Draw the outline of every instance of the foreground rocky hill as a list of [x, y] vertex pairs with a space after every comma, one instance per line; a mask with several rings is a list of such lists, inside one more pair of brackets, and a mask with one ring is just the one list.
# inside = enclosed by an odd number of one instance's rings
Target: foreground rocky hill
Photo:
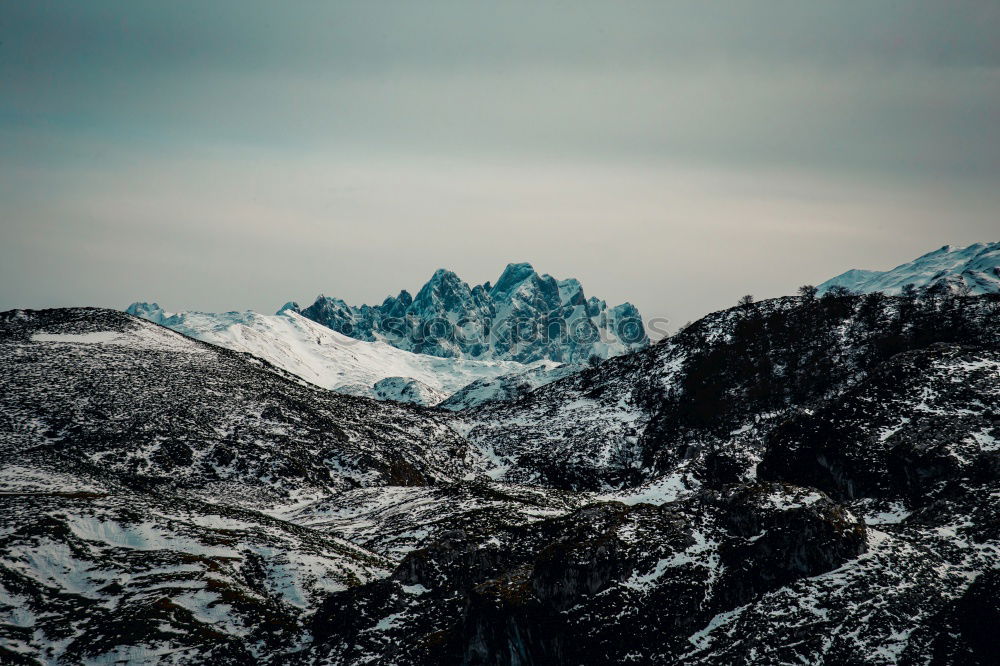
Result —
[[5, 433], [0, 454], [6, 462], [28, 459], [57, 460], [61, 471], [80, 469], [153, 488], [193, 490], [210, 496], [229, 492], [243, 502], [251, 493], [280, 500], [326, 494], [364, 485], [424, 483], [461, 477], [468, 469], [468, 446], [441, 417], [395, 403], [372, 401], [323, 391], [282, 372], [254, 357], [198, 342], [129, 315], [106, 310], [71, 309], [4, 313], [0, 331], [5, 370], [0, 378], [0, 411]]
[[[900, 363], [899, 354], [943, 345], [992, 353], [1000, 343], [996, 322], [1000, 305], [997, 296], [961, 298], [947, 295], [895, 298], [876, 293], [868, 296], [828, 295], [822, 298], [787, 297], [710, 314], [648, 350], [613, 359], [535, 391], [515, 402], [491, 404], [460, 416], [460, 426], [467, 438], [491, 460], [491, 477], [576, 490], [607, 491], [656, 481], [680, 489], [752, 479], [770, 431], [788, 418], [876, 380], [885, 364]], [[939, 372], [932, 381], [949, 383], [948, 373], [963, 376], [964, 365]], [[890, 379], [888, 391], [903, 390]]]
[[563, 517], [476, 536], [460, 530], [450, 531], [406, 557], [390, 578], [330, 596], [314, 618], [315, 641], [305, 660], [344, 665], [381, 660], [399, 664], [454, 663], [665, 663], [691, 650], [689, 638], [720, 614], [799, 579], [825, 573], [868, 550], [864, 523], [821, 494], [785, 485], [737, 486], [720, 493], [707, 493], [665, 506], [594, 503]]
[[[580, 505], [578, 498], [528, 489], [495, 490], [486, 485], [460, 481], [474, 471], [475, 454], [449, 424], [448, 414], [332, 393], [306, 383], [257, 358], [199, 342], [142, 319], [110, 310], [82, 308], [0, 313], [0, 597], [0, 663], [279, 663], [311, 642], [309, 619], [328, 594], [389, 575], [399, 558], [433, 530], [422, 523], [518, 524], [560, 515]], [[403, 506], [403, 517], [378, 517], [386, 502]], [[409, 490], [432, 489], [408, 503], [392, 499]]]
[[1000, 556], [1000, 304], [996, 298], [935, 294], [861, 297], [837, 294], [752, 303], [711, 315], [656, 346], [569, 376], [509, 403], [451, 413], [331, 394], [256, 359], [195, 341], [121, 313], [89, 309], [0, 314], [0, 470], [5, 511], [0, 527], [0, 659], [15, 663], [592, 664], [780, 664], [993, 664], [998, 656], [990, 628], [999, 615], [996, 569]]

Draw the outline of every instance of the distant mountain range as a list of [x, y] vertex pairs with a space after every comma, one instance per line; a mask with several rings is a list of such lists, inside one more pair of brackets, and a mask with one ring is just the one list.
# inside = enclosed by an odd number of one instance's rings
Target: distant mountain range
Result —
[[911, 284], [918, 288], [943, 288], [953, 291], [967, 291], [972, 295], [1000, 292], [1000, 242], [978, 243], [964, 247], [947, 245], [888, 271], [877, 271], [853, 269], [839, 275], [819, 285], [818, 289], [821, 294], [836, 286], [846, 288], [855, 293], [881, 292], [892, 295], [899, 294], [907, 284]]
[[[273, 316], [250, 311], [217, 313], [187, 311], [167, 312], [156, 303], [135, 302], [125, 311], [194, 338], [239, 351], [248, 352], [321, 387], [348, 394], [463, 410], [493, 400], [507, 400], [581, 369], [587, 363], [641, 349], [650, 344], [640, 314], [629, 302], [609, 309], [605, 301], [587, 297], [576, 279], [560, 280], [536, 273], [529, 264], [509, 264], [496, 284], [471, 287], [452, 272], [440, 268], [413, 298], [406, 290], [376, 306], [351, 307], [339, 299], [322, 296], [305, 309], [290, 301]], [[463, 388], [462, 395], [446, 400]]]
[[331, 329], [361, 340], [385, 342], [401, 349], [434, 356], [483, 360], [503, 360], [524, 363], [547, 360], [563, 363], [585, 363], [592, 357], [604, 359], [646, 347], [649, 343], [640, 313], [635, 306], [627, 302], [611, 308], [602, 300], [586, 296], [579, 281], [575, 279], [558, 280], [547, 274], [539, 275], [529, 263], [512, 263], [507, 266], [495, 284], [470, 286], [451, 271], [439, 268], [414, 297], [406, 290], [376, 306], [352, 306], [337, 298], [320, 295], [310, 307], [302, 308], [295, 302], [287, 303], [278, 313], [292, 310]]
[[[523, 264], [509, 264], [496, 283], [471, 287], [451, 271], [439, 269], [413, 298], [406, 290], [376, 306], [350, 306], [340, 299], [322, 296], [306, 309], [290, 301], [273, 316], [250, 312], [167, 312], [155, 303], [134, 302], [126, 311], [197, 339], [252, 354], [321, 387], [353, 395], [461, 410], [495, 401], [514, 400], [539, 387], [579, 371], [591, 362], [639, 350], [649, 345], [638, 310], [628, 302], [610, 309], [604, 301], [586, 297], [577, 279], [557, 280]], [[977, 294], [1000, 292], [1000, 243], [980, 243], [966, 247], [946, 246], [886, 272], [851, 270], [818, 286], [821, 294], [838, 285], [856, 293], [899, 293], [905, 285]]]

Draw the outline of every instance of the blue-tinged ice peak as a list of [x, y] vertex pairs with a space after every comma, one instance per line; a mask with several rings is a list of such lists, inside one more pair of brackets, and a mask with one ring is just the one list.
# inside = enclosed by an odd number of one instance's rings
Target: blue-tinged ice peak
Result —
[[126, 307], [126, 312], [133, 315], [146, 318], [146, 315], [151, 313], [162, 312], [162, 309], [158, 303], [139, 302], [135, 302]]
[[538, 278], [537, 274], [531, 264], [526, 262], [520, 263], [511, 263], [507, 265], [495, 284], [490, 291], [491, 297], [498, 300], [508, 300], [512, 293], [525, 281], [531, 278]]
[[471, 286], [450, 270], [438, 268], [413, 298], [404, 290], [396, 297], [389, 296], [378, 306], [349, 306], [341, 300], [322, 296], [312, 305], [301, 310], [302, 315], [335, 330], [360, 339], [382, 341], [406, 350], [438, 356], [530, 362], [545, 359], [561, 362], [584, 362], [594, 355], [605, 358], [644, 347], [650, 343], [644, 333], [622, 337], [618, 330], [629, 316], [639, 321], [640, 326], [631, 326], [630, 331], [642, 330], [640, 313], [632, 307], [608, 312], [605, 301], [587, 298], [579, 281], [575, 279], [558, 280], [547, 274], [539, 275], [529, 262], [508, 264], [495, 283]]
[[301, 311], [301, 309], [298, 303], [294, 301], [288, 301], [274, 314], [278, 315], [282, 315], [286, 312], [295, 312], [297, 313]]
[[472, 300], [471, 288], [453, 272], [445, 269], [438, 269], [412, 300], [412, 309], [422, 313], [437, 313], [453, 311], [464, 306]]

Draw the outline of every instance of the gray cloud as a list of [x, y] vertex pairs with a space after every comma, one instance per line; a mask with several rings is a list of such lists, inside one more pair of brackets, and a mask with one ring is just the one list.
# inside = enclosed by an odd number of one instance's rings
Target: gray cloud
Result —
[[757, 2], [421, 2], [15, 3], [0, 12], [0, 308], [76, 303], [122, 306], [134, 298], [158, 299], [169, 307], [273, 309], [289, 298], [308, 299], [321, 290], [360, 302], [417, 285], [439, 266], [450, 266], [472, 280], [493, 279], [507, 261], [532, 260], [540, 270], [581, 277], [588, 291], [681, 321], [728, 304], [747, 291], [772, 296], [852, 267], [886, 268], [942, 244], [996, 240], [1000, 146], [1000, 7], [994, 2]]

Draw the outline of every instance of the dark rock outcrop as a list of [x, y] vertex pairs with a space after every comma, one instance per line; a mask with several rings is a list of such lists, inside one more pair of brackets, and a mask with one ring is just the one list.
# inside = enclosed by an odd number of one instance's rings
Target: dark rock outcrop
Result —
[[828, 571], [866, 551], [865, 526], [848, 512], [817, 492], [779, 484], [732, 487], [663, 506], [606, 503], [591, 505], [561, 518], [495, 532], [487, 539], [453, 531], [409, 554], [389, 579], [331, 596], [318, 612], [313, 625], [317, 643], [310, 657], [345, 665], [377, 655], [398, 664], [453, 663], [504, 665], [555, 663], [661, 663], [679, 658], [689, 645], [686, 638], [715, 616], [783, 585]]

